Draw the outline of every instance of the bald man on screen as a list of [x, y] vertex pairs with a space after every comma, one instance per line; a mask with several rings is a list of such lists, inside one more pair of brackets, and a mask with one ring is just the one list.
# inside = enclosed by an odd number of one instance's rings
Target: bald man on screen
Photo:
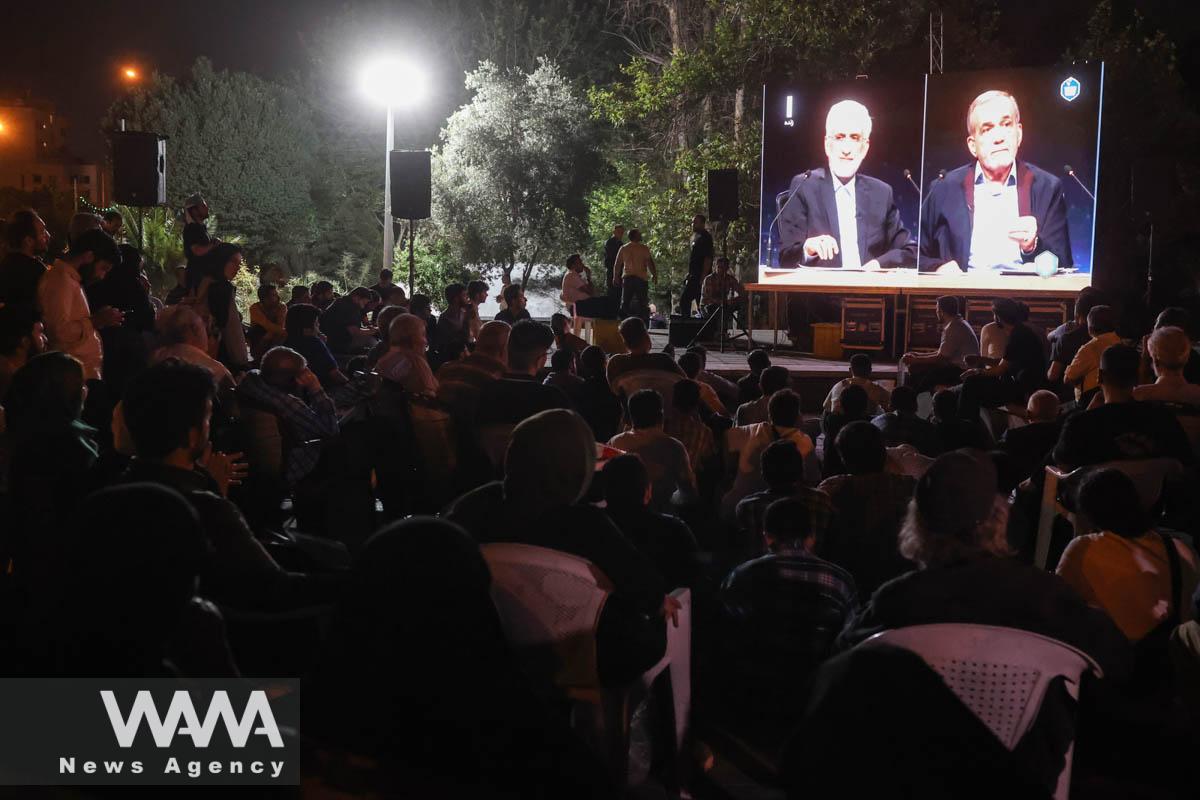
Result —
[[1055, 176], [1017, 157], [1024, 136], [1017, 99], [1007, 92], [990, 89], [974, 99], [967, 112], [967, 148], [975, 161], [946, 173], [944, 178], [934, 181], [922, 205], [920, 270], [952, 275], [977, 271], [1030, 271], [1036, 258], [1043, 253], [1053, 253], [1059, 269], [1073, 266], [1067, 220], [1067, 211], [1062, 182]]
[[891, 185], [858, 172], [869, 150], [872, 120], [866, 107], [854, 100], [843, 100], [831, 106], [826, 118], [824, 143], [828, 166], [810, 170], [794, 177], [778, 220], [781, 246], [779, 260], [780, 267], [833, 267], [870, 270], [913, 265], [917, 247], [901, 221]]

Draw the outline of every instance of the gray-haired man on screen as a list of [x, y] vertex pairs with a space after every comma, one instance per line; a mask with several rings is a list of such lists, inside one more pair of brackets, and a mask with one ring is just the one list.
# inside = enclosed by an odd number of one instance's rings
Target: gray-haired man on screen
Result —
[[872, 121], [867, 108], [854, 100], [843, 100], [831, 106], [826, 118], [824, 145], [829, 167], [813, 169], [794, 177], [779, 218], [781, 250], [779, 260], [780, 266], [814, 266], [872, 270], [909, 265], [915, 261], [915, 245], [901, 221], [891, 186], [882, 181], [859, 173], [860, 167], [869, 150]]

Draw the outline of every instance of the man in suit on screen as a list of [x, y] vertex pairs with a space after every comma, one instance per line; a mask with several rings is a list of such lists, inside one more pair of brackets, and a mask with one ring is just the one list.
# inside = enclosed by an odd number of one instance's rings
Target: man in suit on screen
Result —
[[778, 220], [781, 245], [779, 263], [781, 267], [812, 266], [870, 270], [913, 265], [917, 248], [901, 221], [891, 186], [882, 181], [859, 173], [860, 167], [869, 150], [872, 120], [865, 106], [853, 100], [843, 100], [830, 107], [826, 120], [825, 145], [828, 167], [813, 169], [794, 177]]
[[978, 270], [1020, 271], [1031, 269], [1032, 263], [1043, 251], [1055, 255], [1059, 269], [1073, 266], [1063, 186], [1059, 178], [1017, 157], [1023, 134], [1017, 100], [1008, 92], [993, 90], [979, 94], [967, 109], [967, 147], [975, 161], [947, 173], [933, 183], [922, 207], [920, 269], [953, 275]]

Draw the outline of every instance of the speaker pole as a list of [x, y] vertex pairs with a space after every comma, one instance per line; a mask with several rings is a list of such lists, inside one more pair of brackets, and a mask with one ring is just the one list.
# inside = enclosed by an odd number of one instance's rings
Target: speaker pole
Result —
[[394, 240], [393, 220], [391, 210], [391, 152], [394, 146], [394, 125], [392, 108], [390, 103], [387, 107], [385, 158], [384, 216], [384, 249], [381, 269], [391, 269], [395, 245]]
[[414, 226], [414, 220], [409, 219], [408, 242], [408, 271], [409, 293], [410, 298], [415, 292], [415, 267], [414, 244], [415, 237]]
[[138, 206], [138, 247], [139, 251], [144, 251], [144, 207]]

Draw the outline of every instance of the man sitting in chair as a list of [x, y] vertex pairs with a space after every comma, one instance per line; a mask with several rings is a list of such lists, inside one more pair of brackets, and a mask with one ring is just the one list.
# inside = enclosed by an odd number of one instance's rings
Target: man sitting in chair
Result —
[[727, 313], [739, 311], [742, 305], [743, 289], [736, 277], [729, 272], [730, 264], [728, 257], [717, 257], [715, 264], [715, 271], [706, 276], [702, 285], [702, 298], [701, 302], [706, 315], [717, 313], [724, 303]]

